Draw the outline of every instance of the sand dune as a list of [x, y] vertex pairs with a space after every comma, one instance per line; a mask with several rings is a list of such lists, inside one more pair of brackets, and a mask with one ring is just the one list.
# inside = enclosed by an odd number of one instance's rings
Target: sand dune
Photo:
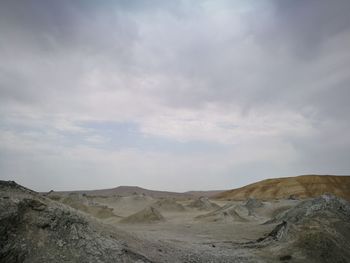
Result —
[[350, 200], [350, 176], [333, 176], [329, 175], [325, 176], [315, 175], [303, 175], [303, 176], [269, 179], [265, 180], [245, 186], [244, 187], [223, 192], [215, 196], [215, 198], [220, 199], [243, 200], [249, 198], [264, 199], [262, 200], [280, 199], [293, 197], [294, 198], [307, 198], [316, 197], [326, 193], [329, 193]]

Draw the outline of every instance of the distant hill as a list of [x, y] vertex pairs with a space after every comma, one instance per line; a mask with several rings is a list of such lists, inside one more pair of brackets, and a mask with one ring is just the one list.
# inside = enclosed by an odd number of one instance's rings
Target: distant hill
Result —
[[263, 200], [275, 199], [288, 198], [292, 196], [299, 198], [306, 198], [319, 196], [326, 193], [330, 193], [348, 200], [350, 200], [350, 176], [319, 175], [301, 175], [303, 176], [269, 179], [265, 180], [239, 188], [227, 191], [225, 191], [214, 196], [214, 198], [220, 199], [243, 200], [248, 198], [265, 199]]
[[101, 196], [108, 196], [117, 195], [121, 196], [140, 195], [144, 195], [156, 198], [191, 198], [195, 197], [204, 196], [209, 197], [217, 194], [224, 191], [191, 191], [182, 193], [178, 192], [163, 191], [159, 191], [146, 189], [136, 186], [121, 186], [109, 189], [93, 190], [86, 190], [70, 191], [54, 192], [57, 193], [62, 194], [77, 193], [90, 195]]
[[194, 197], [211, 197], [219, 194], [227, 190], [212, 190], [210, 191], [189, 191], [184, 193], [187, 194], [188, 194]]

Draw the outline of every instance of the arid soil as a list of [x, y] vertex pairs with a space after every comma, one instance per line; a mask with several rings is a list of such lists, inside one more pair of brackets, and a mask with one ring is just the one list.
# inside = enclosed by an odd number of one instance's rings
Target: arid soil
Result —
[[11, 182], [0, 181], [0, 262], [189, 262], [349, 262], [350, 254], [350, 205], [346, 200], [330, 195], [324, 195], [306, 200], [284, 199], [267, 201], [250, 198], [240, 201], [209, 199], [205, 197], [181, 198], [175, 199], [173, 195], [159, 198], [136, 193], [129, 196], [100, 196], [77, 193], [52, 193], [45, 195], [37, 193]]

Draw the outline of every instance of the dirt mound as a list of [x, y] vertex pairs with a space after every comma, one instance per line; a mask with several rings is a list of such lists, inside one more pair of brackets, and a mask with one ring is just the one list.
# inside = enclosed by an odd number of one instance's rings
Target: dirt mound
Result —
[[185, 210], [184, 206], [176, 202], [176, 200], [172, 198], [163, 198], [151, 205], [155, 208], [156, 208], [161, 211], [172, 212], [180, 212], [185, 211]]
[[91, 202], [86, 196], [86, 195], [79, 194], [75, 193], [70, 193], [68, 196], [63, 198], [61, 202], [63, 203], [71, 206], [71, 204], [78, 204], [87, 205], [91, 204]]
[[280, 223], [268, 234], [264, 237], [257, 240], [258, 243], [274, 243], [274, 251], [278, 251], [279, 255], [288, 255], [289, 258], [294, 258], [299, 263], [298, 259], [309, 258], [308, 262], [347, 262], [350, 257], [350, 203], [334, 196], [324, 195], [324, 196], [310, 200], [305, 201], [283, 213], [278, 216], [272, 221]]
[[263, 202], [259, 200], [253, 198], [249, 198], [243, 206], [247, 208], [249, 216], [255, 216], [258, 208], [260, 208], [264, 206]]
[[155, 208], [151, 206], [150, 206], [146, 208], [119, 221], [119, 222], [124, 223], [133, 223], [131, 224], [138, 223], [153, 223], [158, 222], [165, 221], [165, 219], [159, 211]]
[[64, 198], [61, 202], [73, 208], [84, 212], [94, 216], [95, 217], [103, 219], [111, 217], [120, 217], [113, 213], [113, 208], [109, 208], [109, 207], [105, 205], [101, 205], [94, 202], [85, 195], [83, 194], [72, 193], [67, 196], [69, 197]]
[[87, 209], [87, 213], [93, 215], [93, 216], [98, 218], [103, 219], [114, 217], [120, 217], [113, 212], [113, 208], [109, 208], [108, 206], [100, 205], [94, 205], [92, 206], [88, 206]]
[[249, 209], [253, 209], [262, 207], [264, 205], [262, 201], [252, 198], [249, 198], [245, 204], [243, 205]]
[[108, 206], [108, 207], [113, 209], [113, 213], [117, 215], [125, 217], [142, 210], [143, 209], [151, 205], [155, 202], [155, 199], [151, 197], [142, 195], [133, 195], [131, 196], [126, 196], [124, 197], [120, 196], [98, 197], [94, 197], [92, 198], [93, 202], [94, 202], [100, 205]]
[[207, 211], [216, 210], [220, 208], [220, 206], [212, 202], [206, 197], [201, 197], [197, 199], [192, 201], [188, 206], [188, 207], [193, 208], [195, 208], [199, 210], [203, 210]]
[[283, 212], [277, 215], [270, 222], [279, 222], [284, 221], [294, 223], [315, 217], [321, 217], [325, 219], [334, 217], [340, 219], [350, 219], [350, 207], [349, 203], [343, 199], [330, 195], [323, 195], [319, 197], [314, 199], [304, 201], [294, 207]]
[[303, 176], [272, 179], [265, 180], [236, 189], [226, 191], [215, 196], [216, 198], [221, 199], [241, 200], [245, 200], [248, 198], [255, 198], [260, 200], [283, 199], [289, 199], [291, 196], [295, 199], [304, 198], [313, 198], [328, 193], [350, 200], [350, 176], [335, 176], [305, 175]]
[[18, 184], [14, 181], [6, 181], [0, 180], [0, 188], [1, 194], [7, 196], [6, 193], [6, 192], [13, 191], [18, 191], [22, 193], [23, 194], [35, 195], [36, 197], [38, 194], [38, 193], [25, 187]]
[[17, 185], [0, 182], [0, 262], [115, 262], [151, 262], [144, 257], [127, 249], [123, 240], [116, 239], [119, 234], [112, 232], [105, 234], [104, 226], [87, 218], [82, 214], [64, 205], [41, 196], [34, 192]]
[[48, 195], [44, 195], [52, 200], [57, 201], [61, 201], [62, 200], [62, 196], [57, 194], [46, 194]]
[[225, 223], [234, 222], [246, 222], [248, 221], [249, 211], [245, 208], [242, 206], [234, 204], [228, 204], [212, 212], [202, 215], [197, 216], [195, 219], [208, 222], [227, 222]]

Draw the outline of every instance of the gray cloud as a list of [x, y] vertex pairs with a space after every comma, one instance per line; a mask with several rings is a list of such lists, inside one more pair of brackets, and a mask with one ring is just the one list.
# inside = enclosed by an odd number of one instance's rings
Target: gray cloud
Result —
[[[67, 174], [74, 173], [79, 179], [86, 174], [89, 178], [87, 187], [92, 187], [98, 176], [105, 176], [107, 184], [140, 184], [137, 180], [142, 177], [141, 183], [157, 187], [183, 187], [174, 183], [168, 184], [175, 172], [196, 178], [202, 174], [206, 177], [215, 175], [218, 179], [203, 183], [202, 188], [222, 188], [229, 184], [233, 186], [269, 176], [282, 176], [308, 172], [331, 173], [345, 173], [350, 168], [345, 157], [350, 155], [350, 141], [343, 132], [350, 128], [349, 111], [350, 56], [348, 51], [350, 44], [350, 21], [347, 17], [350, 10], [349, 1], [263, 1], [204, 1], [196, 3], [185, 1], [34, 1], [1, 1], [0, 6], [0, 129], [0, 153], [2, 157], [0, 169], [7, 178], [20, 178], [26, 182], [33, 182], [32, 178], [41, 178], [41, 189], [57, 184], [62, 187], [79, 187], [78, 181], [72, 186], [66, 184]], [[147, 157], [148, 151], [136, 143], [122, 149], [107, 149], [105, 144], [114, 138], [105, 138], [104, 128], [91, 130], [83, 126], [85, 122], [130, 123], [138, 128], [137, 136], [154, 140], [166, 139], [167, 149], [171, 149], [171, 142], [187, 149], [188, 163], [176, 152], [151, 152], [154, 161]], [[191, 142], [225, 145], [225, 150], [219, 147], [212, 154], [193, 154]], [[121, 172], [134, 179], [126, 182], [121, 175], [113, 177], [113, 170], [122, 167]], [[17, 154], [24, 169], [13, 168], [13, 159]], [[86, 169], [95, 157], [99, 170]], [[144, 170], [133, 168], [136, 159]], [[32, 148], [35, 162], [27, 156]], [[196, 187], [192, 181], [185, 186], [189, 189]], [[54, 157], [47, 161], [47, 151]], [[67, 154], [77, 158], [68, 159]], [[207, 164], [202, 168], [203, 158]], [[58, 164], [66, 169], [57, 169]], [[39, 168], [44, 161], [45, 167]]]
[[256, 14], [254, 26], [255, 32], [259, 36], [260, 40], [266, 42], [265, 45], [269, 48], [275, 49], [282, 48], [286, 46], [292, 50], [300, 58], [310, 59], [318, 54], [318, 52], [322, 52], [323, 45], [335, 36], [344, 32], [348, 33], [350, 24], [348, 17], [348, 12], [350, 8], [349, 2], [345, 0], [338, 0], [331, 4], [327, 1], [322, 0], [320, 1], [315, 0], [303, 1], [273, 1], [270, 1], [270, 7], [267, 12], [266, 16], [266, 10], [262, 10], [261, 14]]

